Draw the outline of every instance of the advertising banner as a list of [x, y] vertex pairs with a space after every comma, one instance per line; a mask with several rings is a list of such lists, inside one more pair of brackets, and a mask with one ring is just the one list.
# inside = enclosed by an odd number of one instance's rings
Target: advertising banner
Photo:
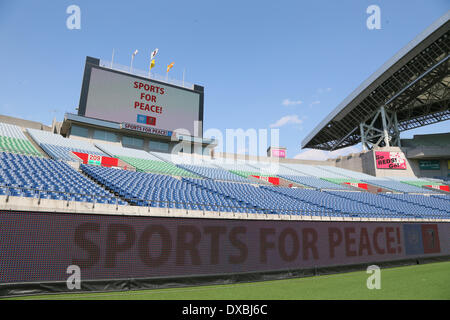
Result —
[[425, 187], [427, 187], [439, 190], [441, 191], [450, 192], [450, 186], [446, 185], [425, 185]]
[[440, 170], [440, 161], [438, 160], [419, 160], [419, 168], [422, 170]]
[[84, 153], [78, 152], [73, 151], [72, 153], [74, 154], [83, 161], [83, 164], [90, 164], [108, 167], [118, 166], [118, 159], [116, 158], [103, 156]]
[[81, 280], [130, 279], [239, 273], [335, 266], [402, 260], [410, 258], [434, 256], [448, 256], [450, 252], [450, 223], [415, 223], [304, 221], [201, 219], [106, 215], [29, 212], [10, 212], [2, 211], [0, 215], [0, 284], [7, 283], [54, 281], [67, 281], [67, 266], [76, 265], [81, 269]]
[[269, 182], [275, 185], [280, 185], [280, 179], [278, 177], [274, 177], [264, 176], [251, 175], [252, 177]]
[[167, 136], [169, 137], [173, 135], [173, 132], [171, 131], [160, 129], [153, 128], [149, 126], [127, 123], [121, 123], [121, 128], [129, 130], [137, 131], [156, 135]]
[[401, 152], [384, 152], [376, 151], [375, 153], [376, 161], [376, 165], [378, 169], [399, 169], [403, 170], [407, 169], [406, 159], [403, 153]]
[[344, 182], [345, 184], [350, 185], [354, 187], [360, 188], [363, 189], [368, 190], [368, 186], [367, 183], [363, 183], [349, 182]]
[[272, 149], [272, 157], [285, 158], [286, 156], [286, 150], [282, 149]]
[[102, 161], [102, 156], [89, 154], [88, 157], [88, 159], [87, 164], [100, 165], [101, 165]]

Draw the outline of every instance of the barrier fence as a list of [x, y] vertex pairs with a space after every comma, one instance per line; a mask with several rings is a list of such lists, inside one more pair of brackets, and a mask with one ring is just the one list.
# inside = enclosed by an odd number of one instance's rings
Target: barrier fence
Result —
[[135, 75], [146, 78], [150, 80], [155, 80], [179, 86], [193, 90], [194, 88], [193, 84], [183, 80], [180, 80], [169, 77], [168, 74], [162, 75], [152, 72], [138, 69], [116, 63], [104, 60], [100, 60], [100, 66], [103, 67]]

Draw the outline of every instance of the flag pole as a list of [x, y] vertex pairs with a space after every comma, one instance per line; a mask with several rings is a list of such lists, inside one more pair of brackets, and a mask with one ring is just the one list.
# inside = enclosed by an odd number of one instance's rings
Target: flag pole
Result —
[[115, 51], [114, 53], [114, 49], [113, 47], [112, 53], [111, 66], [111, 70], [113, 67], [114, 55]]
[[130, 68], [130, 73], [132, 73], [132, 71], [133, 61], [135, 56], [138, 52], [137, 48], [132, 54]]
[[148, 77], [150, 80], [152, 73], [152, 59], [150, 59], [150, 65], [148, 67]]
[[184, 67], [183, 72], [182, 85], [184, 88], [185, 74], [185, 69]]
[[152, 59], [149, 66], [149, 77], [151, 77], [151, 70], [154, 66], [155, 65], [155, 61], [156, 60]]
[[154, 59], [156, 55], [157, 54], [159, 49], [157, 48], [151, 52], [150, 58], [151, 62], [150, 60], [149, 73], [149, 78], [151, 78], [151, 70], [154, 65]]

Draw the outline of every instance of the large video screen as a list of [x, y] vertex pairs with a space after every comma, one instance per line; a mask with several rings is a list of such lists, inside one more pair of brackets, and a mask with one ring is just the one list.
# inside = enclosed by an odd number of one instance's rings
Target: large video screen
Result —
[[111, 70], [93, 67], [90, 74], [89, 85], [84, 116], [99, 119], [120, 123], [136, 125], [162, 130], [173, 131], [180, 129], [187, 129], [191, 135], [199, 136], [194, 130], [194, 122], [200, 120], [200, 93], [195, 91], [169, 85], [156, 81], [147, 80]]
[[419, 223], [287, 221], [259, 220], [170, 218], [158, 217], [30, 212], [0, 212], [0, 296], [2, 284], [9, 283], [64, 281], [69, 277], [66, 271], [69, 266], [74, 265], [80, 267], [82, 280], [97, 280], [155, 278], [174, 277], [228, 274], [351, 265], [410, 259], [431, 256], [448, 256], [450, 252], [450, 223]]

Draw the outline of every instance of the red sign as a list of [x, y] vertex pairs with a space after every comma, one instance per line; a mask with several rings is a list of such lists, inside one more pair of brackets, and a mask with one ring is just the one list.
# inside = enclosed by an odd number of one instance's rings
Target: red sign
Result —
[[345, 184], [350, 185], [354, 187], [360, 188], [363, 189], [368, 190], [368, 186], [367, 183], [362, 183], [348, 182], [344, 182]]
[[406, 159], [403, 153], [401, 152], [384, 152], [377, 151], [375, 154], [376, 160], [376, 164], [378, 169], [400, 169], [404, 170], [407, 168], [406, 163]]
[[427, 187], [440, 190], [448, 192], [450, 192], [450, 187], [447, 185], [425, 185], [425, 187]]
[[118, 159], [116, 158], [109, 157], [77, 152], [71, 152], [74, 154], [83, 161], [83, 164], [90, 164], [99, 165], [107, 167], [118, 166]]
[[147, 116], [146, 124], [150, 125], [154, 125], [152, 126], [156, 125], [156, 119], [155, 117]]
[[283, 149], [272, 149], [272, 155], [273, 157], [284, 158], [286, 157], [286, 151]]
[[88, 157], [88, 162], [87, 162], [88, 164], [101, 165], [102, 160], [102, 156], [98, 155], [89, 154]]
[[278, 177], [268, 177], [252, 175], [251, 176], [256, 178], [259, 179], [269, 182], [275, 185], [280, 185], [280, 181]]

